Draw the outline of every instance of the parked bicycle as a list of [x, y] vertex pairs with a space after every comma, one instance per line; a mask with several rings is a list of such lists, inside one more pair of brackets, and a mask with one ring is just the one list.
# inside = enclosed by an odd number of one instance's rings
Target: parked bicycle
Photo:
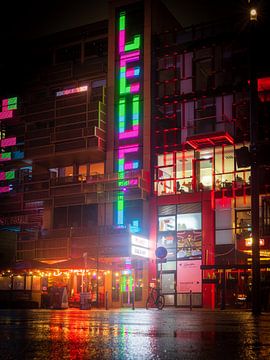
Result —
[[150, 287], [151, 290], [146, 302], [146, 309], [157, 307], [156, 308], [160, 309], [158, 310], [162, 310], [165, 304], [165, 300], [164, 295], [161, 294], [161, 290], [160, 288], [156, 288]]

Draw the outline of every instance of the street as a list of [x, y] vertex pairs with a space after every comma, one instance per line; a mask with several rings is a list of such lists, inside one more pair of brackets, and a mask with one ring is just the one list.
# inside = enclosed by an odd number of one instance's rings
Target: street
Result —
[[242, 311], [218, 310], [214, 312], [200, 309], [184, 310], [166, 308], [162, 311], [141, 309], [101, 310], [81, 310], [77, 309], [57, 310], [0, 310], [0, 359], [10, 360], [17, 359], [115, 359], [212, 359], [270, 359], [270, 313], [264, 313], [258, 319], [249, 312]]

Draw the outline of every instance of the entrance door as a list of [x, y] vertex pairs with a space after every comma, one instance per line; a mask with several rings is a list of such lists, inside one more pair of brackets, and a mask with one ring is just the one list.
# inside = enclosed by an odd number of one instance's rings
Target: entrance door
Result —
[[161, 278], [162, 293], [164, 294], [165, 300], [165, 306], [170, 305], [174, 306], [175, 304], [175, 272], [163, 272]]

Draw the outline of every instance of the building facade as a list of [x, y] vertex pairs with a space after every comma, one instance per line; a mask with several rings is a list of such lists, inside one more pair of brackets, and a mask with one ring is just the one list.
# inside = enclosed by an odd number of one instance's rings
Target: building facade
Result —
[[[115, 1], [110, 4], [109, 20], [48, 37], [31, 58], [39, 65], [22, 85], [19, 94], [2, 94], [0, 179], [1, 183], [0, 236], [3, 262], [0, 293], [12, 289], [18, 297], [23, 289], [43, 306], [50, 287], [67, 287], [70, 303], [74, 303], [79, 293], [91, 291], [93, 304], [116, 306], [145, 306], [149, 284], [161, 286], [167, 305], [217, 307], [226, 291], [226, 302], [232, 304], [236, 294], [247, 294], [251, 275], [250, 257], [252, 236], [251, 221], [251, 179], [249, 155], [250, 134], [249, 115], [250, 98], [249, 83], [248, 45], [246, 32], [238, 33], [231, 23], [204, 24], [183, 29], [166, 9], [156, 1]], [[261, 214], [261, 262], [269, 261], [269, 179], [267, 158], [260, 163], [261, 180], [259, 186]], [[267, 125], [270, 87], [266, 72], [258, 80], [258, 112], [263, 135], [258, 139], [263, 149], [267, 141]], [[156, 247], [166, 247], [167, 258], [162, 261], [155, 256]], [[267, 281], [268, 274], [265, 269], [261, 277]], [[6, 267], [16, 259], [12, 269]]]

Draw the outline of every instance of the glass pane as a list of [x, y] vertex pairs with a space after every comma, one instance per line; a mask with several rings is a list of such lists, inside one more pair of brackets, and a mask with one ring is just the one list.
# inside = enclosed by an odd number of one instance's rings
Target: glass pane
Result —
[[168, 216], [164, 217], [159, 217], [159, 231], [166, 231], [175, 230], [175, 216]]
[[162, 285], [161, 283], [162, 288], [162, 292], [165, 293], [174, 293], [175, 291], [175, 273], [167, 274], [162, 273]]
[[171, 153], [167, 154], [162, 154], [158, 155], [158, 166], [162, 166], [173, 165], [173, 154]]
[[222, 147], [216, 147], [215, 150], [215, 174], [219, 174], [223, 172], [222, 167]]
[[224, 149], [224, 172], [233, 172], [234, 170], [234, 150], [233, 146], [226, 146]]
[[100, 163], [95, 163], [90, 165], [90, 175], [104, 174], [104, 163], [102, 162]]
[[178, 214], [177, 217], [177, 230], [197, 230], [201, 229], [201, 213], [192, 213], [190, 214]]
[[197, 162], [197, 170], [199, 190], [210, 190], [212, 187], [212, 159], [208, 159], [210, 160], [202, 160]]

